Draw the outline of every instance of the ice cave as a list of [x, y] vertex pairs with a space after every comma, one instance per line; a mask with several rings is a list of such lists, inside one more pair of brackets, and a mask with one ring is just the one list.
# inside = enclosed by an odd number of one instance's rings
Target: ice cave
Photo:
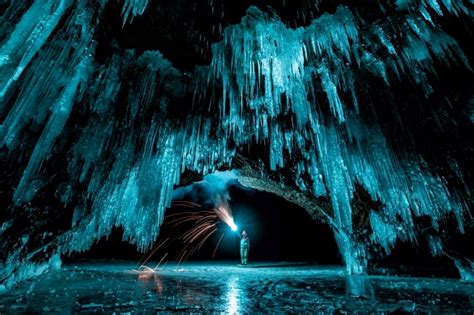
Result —
[[0, 314], [7, 313], [220, 313], [229, 314], [322, 313], [425, 313], [474, 314], [474, 188], [474, 50], [474, 1], [468, 0], [0, 0]]

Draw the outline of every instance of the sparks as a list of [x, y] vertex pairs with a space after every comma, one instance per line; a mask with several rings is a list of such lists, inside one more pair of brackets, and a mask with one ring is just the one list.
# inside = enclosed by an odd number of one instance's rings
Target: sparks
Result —
[[228, 203], [222, 196], [219, 196], [216, 200], [216, 206], [214, 210], [216, 213], [219, 219], [229, 226], [233, 232], [238, 231], [238, 227], [234, 221], [234, 219], [232, 215], [232, 212]]
[[[200, 249], [203, 245], [218, 229], [218, 223], [222, 222], [229, 226], [232, 231], [237, 231], [238, 227], [235, 222], [229, 204], [223, 196], [217, 196], [214, 201], [215, 207], [211, 210], [202, 210], [200, 205], [195, 203], [184, 201], [179, 201], [173, 202], [173, 206], [178, 206], [199, 209], [198, 211], [189, 211], [167, 215], [167, 222], [172, 228], [172, 234], [162, 240], [147, 254], [143, 256], [139, 263], [140, 268], [132, 270], [145, 278], [151, 272], [155, 272], [169, 255], [168, 249], [175, 240], [183, 243], [182, 251], [178, 252], [174, 259], [178, 264], [177, 268], [193, 254]], [[159, 253], [164, 253], [158, 264], [153, 268], [147, 267], [146, 264], [151, 258], [151, 257]], [[223, 232], [214, 251], [213, 258], [224, 235]], [[183, 231], [183, 227], [192, 224], [192, 227]]]

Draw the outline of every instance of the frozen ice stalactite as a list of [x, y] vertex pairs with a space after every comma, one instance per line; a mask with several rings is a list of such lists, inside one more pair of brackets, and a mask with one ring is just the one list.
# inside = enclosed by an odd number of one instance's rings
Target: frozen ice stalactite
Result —
[[390, 253], [391, 248], [394, 244], [397, 238], [397, 232], [395, 227], [389, 223], [385, 223], [381, 217], [376, 212], [370, 211], [370, 222], [373, 233], [374, 238], [376, 243], [380, 244], [387, 254]]
[[148, 5], [149, 0], [124, 0], [124, 1], [122, 12], [124, 25], [130, 18], [130, 21], [133, 20], [133, 17], [143, 14], [145, 10]]
[[[344, 110], [336, 88], [346, 84], [340, 76], [340, 72], [333, 73], [328, 71], [328, 66], [318, 62], [324, 57], [336, 63], [336, 72], [340, 69], [342, 63], [347, 62], [350, 57], [350, 42], [357, 38], [357, 30], [349, 9], [341, 8], [332, 16], [326, 15], [315, 21], [307, 28], [289, 29], [281, 21], [268, 18], [256, 8], [252, 7], [239, 25], [231, 26], [224, 31], [224, 40], [213, 47], [212, 73], [217, 81], [221, 82], [225, 96], [222, 100], [222, 112], [241, 113], [244, 97], [249, 99], [256, 115], [266, 115], [268, 120], [276, 118], [280, 113], [290, 110], [294, 113], [297, 126], [301, 127], [308, 121], [312, 108], [307, 99], [312, 70], [311, 66], [314, 62], [323, 82], [323, 87], [331, 104], [331, 108], [340, 121], [344, 120]], [[287, 102], [282, 103], [283, 97]]]
[[7, 39], [14, 29], [16, 25], [22, 16], [32, 3], [32, 0], [28, 0], [24, 1], [11, 1], [7, 4], [4, 2], [3, 6], [7, 6], [2, 8], [2, 13], [0, 17], [0, 25], [3, 25], [0, 29], [0, 43], [4, 44], [2, 43]]
[[[354, 191], [354, 186], [356, 182], [362, 185], [371, 195], [374, 200], [380, 200], [383, 204], [383, 215], [371, 212], [370, 219], [374, 241], [382, 246], [386, 253], [390, 253], [390, 248], [398, 239], [415, 241], [416, 237], [413, 223], [414, 217], [426, 215], [431, 217], [433, 227], [437, 229], [439, 220], [448, 214], [457, 216], [461, 210], [446, 188], [444, 183], [438, 177], [434, 176], [420, 164], [399, 159], [389, 148], [381, 131], [376, 128], [365, 126], [350, 120], [347, 125], [353, 136], [354, 143], [349, 145], [341, 135], [335, 136], [335, 129], [329, 131], [324, 127], [317, 131], [317, 138], [322, 139], [317, 156], [323, 166], [323, 174], [332, 201], [335, 218], [341, 229], [348, 235], [352, 234], [350, 218], [352, 214], [352, 209], [350, 204]], [[350, 248], [351, 243], [343, 238], [343, 247]], [[400, 217], [403, 223], [397, 222]], [[417, 161], [415, 157], [410, 161]]]
[[[141, 249], [145, 249], [157, 237], [163, 217], [164, 209], [170, 205], [173, 186], [178, 183], [180, 170], [180, 153], [175, 151], [180, 149], [180, 145], [183, 140], [180, 134], [160, 136], [158, 153], [138, 162], [123, 178], [116, 178], [118, 174], [124, 172], [122, 161], [118, 161], [106, 181], [98, 191], [98, 195], [93, 204], [91, 216], [86, 224], [85, 233], [74, 233], [69, 245], [75, 250], [85, 249], [89, 248], [93, 241], [99, 237], [110, 234], [112, 226], [122, 226], [124, 230], [124, 238], [135, 244]], [[125, 157], [132, 152], [125, 153]]]
[[[222, 87], [221, 113], [228, 122], [223, 126], [237, 143], [245, 143], [249, 136], [239, 131], [250, 122], [259, 142], [269, 142], [269, 168], [276, 171], [290, 163], [307, 166], [295, 173], [295, 181], [301, 188], [312, 187], [314, 195], [321, 195], [326, 190], [331, 199], [334, 216], [336, 239], [351, 273], [364, 272], [366, 261], [364, 245], [354, 239], [351, 202], [357, 181], [366, 189], [374, 200], [380, 200], [384, 205], [383, 218], [373, 212], [371, 219], [375, 242], [380, 243], [387, 253], [398, 237], [415, 241], [413, 216], [430, 215], [435, 229], [439, 219], [448, 213], [460, 214], [461, 210], [441, 179], [431, 174], [419, 157], [408, 155], [402, 159], [390, 149], [381, 129], [375, 122], [370, 126], [358, 119], [357, 96], [355, 84], [354, 60], [360, 69], [381, 78], [389, 89], [390, 81], [408, 77], [414, 85], [420, 86], [427, 95], [432, 91], [427, 76], [434, 71], [434, 58], [448, 62], [459, 62], [469, 67], [467, 60], [455, 40], [433, 25], [429, 25], [421, 18], [402, 18], [402, 23], [382, 22], [371, 27], [369, 33], [360, 31], [360, 25], [347, 8], [340, 7], [333, 15], [326, 14], [315, 20], [307, 27], [292, 30], [275, 18], [269, 18], [255, 8], [251, 8], [240, 24], [225, 29], [223, 41], [214, 45], [210, 76], [206, 80]], [[323, 104], [315, 93], [315, 83], [324, 92], [333, 118], [320, 116]], [[395, 44], [385, 33], [395, 26], [408, 34]], [[289, 126], [278, 123], [278, 118], [289, 113], [295, 118]], [[295, 151], [302, 154], [304, 163], [290, 160]], [[304, 172], [312, 176], [312, 183], [306, 183], [301, 178]], [[354, 104], [344, 104], [347, 94]], [[395, 221], [398, 215], [403, 221], [402, 225]], [[371, 33], [377, 37], [376, 42], [371, 39]]]
[[33, 262], [30, 258], [36, 255], [40, 250], [26, 255], [24, 250], [30, 236], [24, 236], [18, 240], [17, 249], [4, 261], [1, 269], [0, 270], [0, 279], [2, 279], [0, 286], [0, 294], [3, 292], [8, 290], [17, 283], [40, 275], [52, 270], [56, 270], [61, 268], [62, 263], [59, 251], [52, 253], [46, 261], [42, 262]]
[[[51, 150], [55, 142], [56, 138], [60, 136], [76, 101], [77, 101], [80, 88], [87, 82], [92, 66], [91, 55], [94, 49], [91, 43], [92, 37], [92, 32], [90, 28], [92, 16], [90, 12], [76, 12], [64, 27], [64, 33], [58, 36], [55, 42], [46, 44], [44, 49], [32, 63], [32, 68], [26, 75], [27, 79], [22, 83], [23, 88], [15, 103], [2, 125], [0, 145], [6, 144], [10, 149], [15, 147], [20, 133], [30, 120], [34, 120], [38, 123], [45, 122], [45, 126], [32, 154], [15, 193], [14, 199], [17, 203], [29, 200], [34, 196], [35, 185], [30, 186], [42, 161]], [[76, 4], [81, 8], [81, 1]], [[34, 71], [41, 68], [41, 71]]]
[[17, 80], [38, 51], [46, 41], [71, 3], [71, 0], [52, 0], [42, 1], [36, 0], [22, 17], [6, 41], [1, 44], [0, 53], [0, 100], [4, 97], [13, 82]]
[[[179, 183], [181, 172], [188, 170], [205, 175], [230, 164], [239, 147], [255, 143], [269, 147], [268, 168], [277, 172], [286, 166], [294, 169], [292, 181], [303, 191], [331, 198], [333, 218], [331, 222], [349, 273], [364, 273], [367, 265], [366, 245], [357, 239], [351, 204], [358, 183], [383, 207], [371, 213], [369, 224], [373, 231], [372, 242], [380, 244], [387, 253], [398, 237], [415, 241], [414, 216], [429, 215], [435, 230], [445, 214], [455, 213], [462, 231], [462, 212], [442, 179], [431, 173], [418, 156], [392, 151], [376, 118], [359, 118], [358, 85], [365, 84], [366, 77], [379, 78], [389, 89], [394, 80], [403, 80], [429, 94], [431, 90], [429, 75], [435, 72], [433, 60], [469, 65], [455, 40], [417, 13], [401, 14], [368, 25], [345, 7], [339, 7], [334, 14], [324, 14], [305, 27], [291, 29], [275, 17], [270, 17], [252, 7], [240, 24], [230, 26], [223, 32], [223, 40], [214, 45], [211, 65], [199, 67], [188, 80], [158, 52], [145, 52], [138, 56], [131, 50], [125, 51], [118, 48], [100, 66], [94, 57], [93, 33], [97, 25], [87, 1], [72, 2], [59, 32], [52, 32], [56, 14], [50, 16], [39, 9], [36, 1], [25, 12], [36, 12], [30, 25], [20, 18], [15, 29], [34, 29], [37, 21], [49, 21], [43, 34], [25, 45], [24, 32], [14, 32], [1, 49], [7, 53], [13, 46], [20, 52], [2, 60], [10, 62], [2, 73], [18, 73], [18, 79], [6, 75], [8, 88], [19, 90], [18, 96], [4, 94], [10, 101], [1, 104], [9, 107], [0, 129], [0, 144], [14, 151], [22, 131], [32, 122], [43, 128], [16, 192], [17, 203], [31, 199], [44, 182], [40, 175], [41, 164], [67, 128], [69, 116], [81, 105], [78, 117], [87, 119], [76, 132], [67, 151], [69, 184], [80, 183], [82, 195], [77, 197], [71, 230], [60, 237], [63, 252], [87, 250], [95, 240], [108, 235], [115, 225], [124, 228], [124, 238], [143, 250], [152, 245], [158, 235], [165, 209], [169, 206], [174, 185]], [[124, 20], [143, 12], [148, 1], [124, 1]], [[171, 106], [182, 106], [180, 115], [173, 116]], [[194, 104], [185, 104], [188, 94], [194, 93]], [[218, 107], [220, 116], [217, 120], [211, 109]], [[406, 35], [395, 40], [392, 33]]]
[[[62, 137], [70, 115], [85, 89], [85, 85], [93, 68], [94, 45], [92, 39], [94, 28], [94, 13], [87, 5], [87, 1], [34, 1], [20, 18], [10, 34], [2, 43], [0, 50], [1, 57], [0, 66], [0, 97], [2, 117], [0, 128], [0, 148], [5, 146], [14, 151], [29, 126], [36, 126], [39, 137], [30, 156], [14, 195], [14, 202], [23, 208], [23, 203], [32, 199], [38, 189], [46, 185], [49, 179], [41, 174], [41, 166], [51, 154], [57, 139]], [[35, 251], [31, 254], [17, 251], [12, 252], [8, 258], [8, 268], [2, 269], [3, 284], [9, 287], [16, 283], [60, 266], [60, 250], [56, 247], [57, 253], [36, 262], [32, 261]], [[59, 23], [60, 18], [64, 23]]]
[[[288, 111], [294, 114], [297, 128], [301, 129], [317, 111], [323, 102], [316, 96], [313, 103], [308, 103], [308, 95], [314, 94], [314, 78], [318, 81], [327, 98], [331, 112], [338, 122], [344, 122], [347, 110], [357, 109], [358, 97], [355, 91], [355, 75], [354, 70], [357, 66], [363, 71], [369, 72], [383, 79], [388, 86], [391, 78], [409, 77], [413, 82], [424, 88], [426, 94], [430, 94], [432, 89], [427, 78], [430, 73], [435, 73], [434, 64], [435, 59], [445, 62], [459, 62], [469, 67], [467, 59], [454, 39], [439, 29], [418, 17], [409, 17], [396, 20], [388, 19], [372, 26], [369, 32], [359, 33], [360, 27], [350, 10], [340, 6], [333, 15], [326, 14], [315, 20], [306, 28], [291, 29], [275, 18], [270, 18], [255, 8], [251, 8], [240, 24], [228, 27], [224, 32], [224, 41], [213, 45], [213, 58], [209, 74], [215, 83], [220, 83], [223, 94], [221, 112], [225, 119], [227, 113], [231, 124], [241, 123], [241, 114], [247, 105], [252, 111], [258, 132], [263, 133], [275, 118]], [[396, 44], [390, 40], [386, 33], [394, 28], [407, 35]], [[342, 98], [346, 95], [351, 95], [352, 104], [343, 104]], [[269, 137], [266, 133], [257, 135], [258, 140]], [[372, 34], [376, 35], [378, 42], [372, 38]], [[209, 81], [209, 77], [202, 79]]]
[[75, 95], [79, 85], [87, 77], [90, 65], [90, 60], [86, 57], [79, 63], [75, 72], [69, 83], [59, 96], [57, 103], [53, 105], [51, 114], [31, 156], [28, 164], [24, 172], [20, 182], [15, 192], [14, 198], [17, 202], [21, 202], [29, 200], [33, 197], [31, 193], [27, 193], [30, 182], [45, 156], [51, 150], [56, 138], [60, 135], [72, 110]]
[[467, 261], [463, 262], [459, 260], [455, 260], [455, 265], [457, 268], [459, 272], [461, 280], [465, 282], [474, 282], [474, 261], [467, 259]]
[[[78, 251], [87, 250], [96, 239], [109, 234], [114, 226], [121, 226], [124, 231], [124, 238], [143, 250], [151, 246], [158, 235], [165, 209], [170, 206], [173, 188], [179, 182], [181, 172], [187, 169], [202, 174], [211, 173], [224, 164], [229, 165], [235, 150], [228, 147], [226, 138], [212, 136], [211, 120], [209, 118], [189, 117], [181, 124], [163, 121], [170, 98], [184, 92], [179, 86], [182, 75], [158, 52], [146, 52], [137, 57], [133, 51], [126, 51], [123, 56], [114, 56], [106, 67], [99, 70], [100, 75], [93, 84], [97, 87], [84, 97], [93, 114], [84, 131], [74, 147], [72, 161], [69, 166], [69, 172], [74, 179], [88, 184], [87, 193], [91, 198], [92, 205], [89, 211], [75, 211], [75, 226], [72, 232], [63, 236], [65, 251]], [[139, 74], [136, 79], [128, 85], [123, 85], [119, 79], [128, 73]], [[121, 125], [111, 123], [110, 117], [121, 113], [125, 109], [126, 117]], [[133, 128], [133, 132], [126, 132], [121, 139], [110, 137], [113, 133]], [[114, 154], [113, 163], [108, 166], [102, 161], [105, 154]], [[127, 95], [125, 104], [119, 97], [121, 93]], [[145, 116], [151, 109], [154, 113], [153, 117]], [[91, 151], [91, 143], [95, 149]], [[110, 116], [104, 117], [105, 112]]]
[[[191, 138], [189, 133], [202, 128], [197, 125], [191, 124], [189, 129], [174, 130], [169, 127], [159, 128], [155, 125], [149, 134], [155, 139], [149, 139], [152, 153], [134, 162], [132, 145], [123, 148], [106, 180], [98, 188], [95, 181], [91, 181], [90, 191], [96, 193], [90, 214], [83, 217], [79, 226], [74, 232], [65, 236], [67, 251], [79, 251], [88, 249], [96, 239], [109, 234], [113, 226], [121, 226], [124, 231], [124, 238], [144, 250], [152, 244], [158, 235], [160, 225], [163, 220], [165, 209], [170, 206], [173, 188], [179, 182], [181, 169], [192, 169], [204, 174], [214, 171], [227, 158], [231, 157], [232, 151], [221, 150], [222, 146], [207, 140], [209, 130], [200, 130], [204, 133]], [[98, 171], [97, 176], [103, 175]]]
[[439, 237], [431, 236], [431, 234], [428, 238], [428, 245], [430, 248], [431, 252], [433, 256], [439, 256], [443, 254], [444, 253], [443, 246], [443, 245]]
[[398, 7], [398, 9], [403, 10], [410, 9], [419, 11], [425, 19], [431, 21], [431, 16], [428, 11], [431, 11], [437, 15], [441, 16], [445, 13], [452, 14], [456, 16], [462, 14], [471, 15], [472, 13], [467, 6], [470, 2], [465, 0], [398, 0], [394, 2]]

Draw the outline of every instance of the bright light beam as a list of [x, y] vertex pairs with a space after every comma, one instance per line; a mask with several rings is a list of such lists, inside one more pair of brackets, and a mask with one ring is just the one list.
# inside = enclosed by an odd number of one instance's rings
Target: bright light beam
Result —
[[236, 232], [238, 229], [238, 227], [233, 221], [229, 223], [229, 225], [232, 231]]
[[219, 196], [216, 201], [216, 206], [214, 210], [220, 220], [221, 220], [230, 227], [232, 231], [237, 232], [238, 228], [234, 221], [230, 207], [226, 200], [221, 196]]

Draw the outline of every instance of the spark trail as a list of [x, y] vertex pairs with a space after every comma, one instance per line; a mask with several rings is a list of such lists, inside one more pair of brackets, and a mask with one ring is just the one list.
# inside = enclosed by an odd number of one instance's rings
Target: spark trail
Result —
[[[139, 267], [133, 271], [139, 274], [154, 272], [165, 262], [168, 257], [173, 256], [170, 252], [171, 245], [178, 241], [183, 244], [182, 249], [171, 259], [177, 262], [177, 268], [192, 255], [197, 251], [199, 251], [209, 238], [219, 230], [219, 224], [223, 223], [230, 227], [232, 231], [236, 232], [238, 228], [235, 223], [230, 206], [224, 197], [219, 195], [214, 199], [214, 208], [211, 210], [200, 210], [202, 206], [193, 202], [183, 201], [176, 201], [171, 205], [176, 206], [197, 209], [199, 211], [188, 211], [167, 215], [165, 221], [171, 231], [169, 235], [162, 238], [151, 251], [143, 256], [138, 263]], [[152, 257], [159, 253], [163, 253], [157, 265], [153, 268], [146, 265]], [[213, 259], [226, 232], [222, 232], [213, 253]]]
[[214, 209], [219, 219], [228, 225], [232, 230], [233, 231], [237, 231], [238, 228], [234, 221], [232, 214], [232, 212], [228, 203], [222, 196], [219, 196], [217, 200], [215, 209]]

